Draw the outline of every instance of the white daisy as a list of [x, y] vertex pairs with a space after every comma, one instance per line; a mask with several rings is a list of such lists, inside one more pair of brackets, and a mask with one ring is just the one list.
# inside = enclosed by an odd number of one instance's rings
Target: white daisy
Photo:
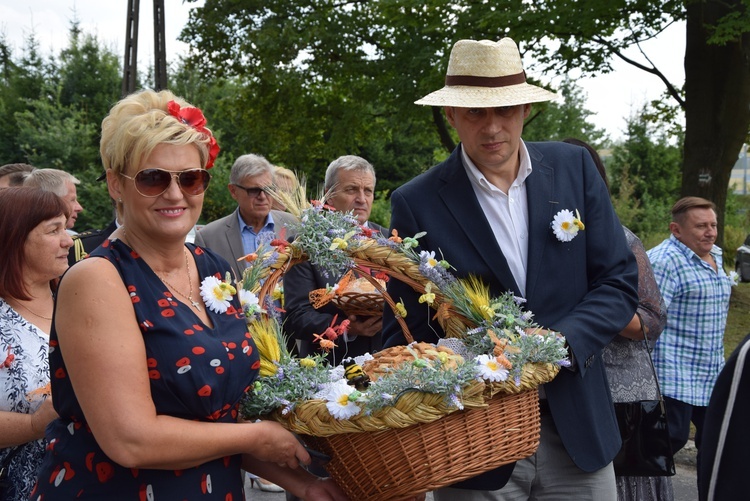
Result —
[[424, 250], [420, 252], [420, 260], [427, 265], [428, 268], [434, 268], [438, 264], [438, 260], [435, 257], [435, 251], [424, 251]]
[[583, 229], [583, 224], [571, 210], [563, 209], [555, 215], [551, 226], [556, 237], [562, 242], [569, 242], [576, 236], [579, 230]]
[[353, 417], [360, 413], [361, 409], [356, 405], [355, 401], [361, 394], [352, 386], [348, 385], [346, 381], [340, 381], [331, 386], [328, 393], [326, 406], [330, 414], [336, 419], [343, 420]]
[[262, 309], [260, 306], [258, 297], [252, 292], [244, 289], [239, 289], [239, 297], [241, 305], [246, 316], [249, 317], [253, 316], [257, 313], [261, 313]]
[[508, 376], [508, 370], [496, 361], [495, 357], [484, 354], [476, 357], [476, 361], [479, 367], [479, 375], [484, 379], [491, 382], [498, 382], [505, 381]]
[[225, 313], [230, 305], [231, 298], [237, 291], [231, 284], [224, 282], [214, 276], [210, 276], [205, 278], [201, 284], [200, 290], [202, 298], [209, 309], [217, 313]]

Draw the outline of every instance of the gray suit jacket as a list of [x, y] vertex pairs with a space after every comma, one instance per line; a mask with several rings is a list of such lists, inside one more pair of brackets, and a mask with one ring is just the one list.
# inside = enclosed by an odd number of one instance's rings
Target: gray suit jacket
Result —
[[[239, 207], [231, 214], [208, 224], [196, 232], [195, 244], [201, 247], [209, 248], [227, 260], [231, 265], [238, 278], [241, 276], [248, 263], [244, 261], [238, 262], [245, 254], [240, 233], [240, 227], [238, 217]], [[288, 213], [276, 210], [270, 210], [274, 223], [274, 232], [278, 238], [282, 229], [291, 224], [297, 222], [296, 218]], [[288, 229], [284, 239], [295, 236]]]

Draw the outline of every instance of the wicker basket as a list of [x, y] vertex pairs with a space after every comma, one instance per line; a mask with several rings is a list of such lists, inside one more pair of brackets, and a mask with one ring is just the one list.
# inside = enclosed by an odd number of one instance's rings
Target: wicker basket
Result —
[[[325, 468], [353, 500], [386, 500], [411, 496], [446, 486], [529, 456], [535, 452], [539, 444], [540, 423], [537, 386], [553, 379], [560, 368], [553, 364], [525, 364], [519, 385], [513, 382], [474, 385], [464, 401], [465, 409], [459, 411], [447, 407], [440, 396], [425, 394], [401, 396], [393, 407], [381, 413], [339, 421], [331, 417], [322, 400], [311, 400], [298, 405], [294, 411], [285, 415], [278, 411], [267, 417], [281, 423], [288, 429], [300, 435], [307, 445], [328, 455], [332, 458]], [[385, 272], [424, 294], [425, 285], [414, 265], [384, 251], [384, 258], [373, 257], [380, 251], [373, 245], [361, 247], [353, 256], [358, 267]], [[437, 305], [438, 319], [448, 335], [465, 331], [469, 321], [451, 310], [445, 302], [443, 306]], [[260, 297], [265, 296], [288, 267], [306, 259], [299, 255], [282, 255], [261, 290]], [[381, 293], [383, 299], [395, 311], [395, 302], [372, 277], [365, 275]], [[404, 320], [396, 315], [407, 342], [413, 339]]]
[[367, 433], [348, 433], [324, 437], [304, 436], [304, 441], [310, 446], [332, 457], [325, 468], [351, 499], [360, 501], [396, 499], [429, 491], [446, 486], [529, 456], [535, 452], [539, 444], [540, 422], [538, 407], [538, 394], [536, 390], [526, 390], [517, 395], [499, 394], [489, 400], [486, 408], [455, 412], [433, 422], [404, 428]]
[[346, 292], [331, 299], [334, 304], [348, 315], [365, 316], [365, 317], [374, 316], [380, 316], [383, 312], [385, 301], [381, 293], [375, 292], [366, 293], [360, 292]]
[[[366, 317], [382, 315], [385, 301], [382, 291], [385, 285], [379, 281], [374, 282], [378, 285], [373, 285], [371, 277], [366, 277], [355, 278], [354, 272], [349, 270], [340, 281], [338, 289], [332, 290], [323, 288], [314, 290], [309, 293], [309, 299], [314, 308], [318, 309], [331, 302], [349, 316], [353, 315]], [[362, 281], [367, 287], [363, 287]]]

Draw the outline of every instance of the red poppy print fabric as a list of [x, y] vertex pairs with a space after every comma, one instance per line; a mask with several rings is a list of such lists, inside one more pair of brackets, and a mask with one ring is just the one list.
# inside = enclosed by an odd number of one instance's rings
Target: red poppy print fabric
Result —
[[[121, 241], [115, 240], [93, 252], [90, 256], [106, 258], [117, 267], [128, 290], [147, 351], [146, 366], [157, 413], [198, 421], [233, 422], [237, 421], [239, 401], [258, 374], [259, 356], [246, 326], [237, 297], [233, 298], [233, 306], [224, 315], [209, 311], [214, 328], [203, 324], [192, 308], [177, 300], [143, 260]], [[160, 501], [189, 499], [244, 500], [240, 456], [221, 458], [191, 469], [175, 471], [124, 468], [107, 457], [96, 442], [88, 427], [69, 380], [61, 350], [54, 350], [50, 355], [53, 397], [59, 414], [66, 417], [53, 421], [47, 431], [50, 442], [31, 499], [53, 500], [84, 499], [123, 499]], [[222, 276], [232, 269], [225, 260], [212, 252], [187, 244], [196, 261], [201, 278], [218, 273]], [[57, 343], [57, 334], [53, 328], [50, 339]]]

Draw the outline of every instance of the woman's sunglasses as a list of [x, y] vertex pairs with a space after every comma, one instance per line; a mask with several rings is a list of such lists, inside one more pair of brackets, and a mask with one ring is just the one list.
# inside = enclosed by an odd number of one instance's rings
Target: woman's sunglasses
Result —
[[120, 173], [124, 177], [133, 181], [135, 187], [139, 194], [146, 197], [156, 197], [162, 195], [169, 187], [173, 178], [177, 178], [178, 185], [184, 194], [190, 196], [196, 196], [205, 192], [209, 184], [211, 177], [209, 173], [203, 169], [191, 169], [177, 172], [154, 168], [141, 170], [133, 177]]

